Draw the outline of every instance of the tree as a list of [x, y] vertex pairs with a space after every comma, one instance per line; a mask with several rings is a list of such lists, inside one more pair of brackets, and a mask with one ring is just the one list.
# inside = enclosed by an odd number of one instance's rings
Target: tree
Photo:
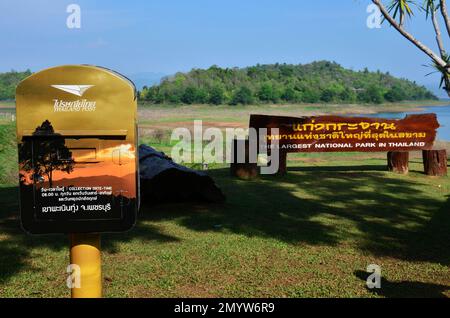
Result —
[[320, 99], [324, 102], [328, 103], [334, 100], [335, 95], [333, 90], [329, 88], [323, 89]]
[[284, 91], [281, 96], [281, 98], [285, 101], [291, 102], [295, 102], [300, 100], [300, 95], [293, 87], [289, 86], [284, 90]]
[[344, 102], [353, 103], [356, 101], [356, 94], [353, 88], [346, 87], [339, 95], [340, 100]]
[[[432, 61], [431, 65], [435, 70], [441, 74], [441, 80], [440, 87], [444, 89], [450, 97], [450, 58], [444, 46], [443, 37], [439, 23], [438, 17], [441, 16], [443, 19], [447, 33], [445, 37], [450, 37], [450, 19], [448, 15], [446, 0], [425, 0], [421, 6], [415, 0], [391, 0], [387, 8], [381, 0], [371, 0], [379, 8], [381, 13], [389, 24], [397, 30], [400, 34], [428, 56]], [[405, 19], [414, 15], [413, 6], [419, 7], [425, 11], [425, 18], [430, 20], [436, 36], [436, 41], [438, 53], [418, 40], [415, 36], [406, 30], [405, 25]]]
[[312, 86], [305, 89], [302, 94], [302, 99], [304, 102], [311, 103], [315, 103], [319, 102], [320, 98], [320, 91]]
[[396, 102], [404, 100], [406, 96], [402, 88], [398, 85], [393, 85], [390, 90], [385, 93], [384, 96], [385, 99], [390, 102]]
[[365, 89], [360, 91], [358, 95], [358, 99], [363, 102], [368, 103], [372, 103], [379, 104], [383, 102], [384, 100], [382, 89], [377, 85], [374, 84], [369, 86]]
[[232, 105], [236, 105], [240, 104], [245, 105], [252, 104], [254, 100], [252, 91], [251, 91], [248, 87], [244, 86], [240, 88], [234, 93], [231, 103]]
[[185, 89], [184, 93], [181, 98], [181, 101], [186, 104], [191, 104], [195, 103], [197, 94], [197, 90], [195, 87], [191, 87], [191, 86]]
[[207, 91], [205, 88], [201, 87], [196, 90], [195, 99], [195, 103], [202, 104], [208, 103], [209, 96]]
[[68, 173], [72, 172], [75, 163], [72, 157], [72, 154], [69, 149], [65, 145], [65, 139], [60, 135], [55, 133], [53, 127], [47, 119], [33, 132], [33, 139], [27, 139], [19, 145], [19, 159], [21, 166], [21, 170], [28, 172], [32, 172], [33, 179], [36, 180], [46, 175], [50, 188], [52, 186], [53, 171], [58, 170]]
[[157, 90], [152, 87], [149, 88], [145, 87], [144, 87], [140, 95], [142, 99], [146, 100], [147, 101], [152, 101], [156, 99]]
[[265, 83], [263, 84], [262, 84], [258, 92], [258, 96], [261, 101], [266, 102], [273, 101], [274, 99], [274, 91], [273, 86], [269, 83]]
[[219, 86], [214, 86], [211, 90], [209, 94], [209, 103], [210, 103], [214, 105], [219, 105], [223, 103], [224, 99], [224, 90]]
[[10, 100], [14, 99], [15, 95], [15, 91], [17, 84], [25, 78], [31, 75], [30, 69], [24, 72], [17, 72], [13, 70], [5, 73], [0, 73], [0, 100]]
[[320, 97], [320, 100], [326, 103], [329, 103], [334, 101], [338, 99], [342, 91], [344, 91], [344, 87], [340, 85], [336, 84], [332, 84], [334, 85], [331, 85], [322, 90], [322, 93]]

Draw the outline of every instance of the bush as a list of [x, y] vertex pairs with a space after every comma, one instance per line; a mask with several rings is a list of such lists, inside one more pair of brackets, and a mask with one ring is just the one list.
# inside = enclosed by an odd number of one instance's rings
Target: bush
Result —
[[186, 104], [192, 104], [196, 102], [197, 95], [198, 93], [196, 88], [194, 87], [187, 87], [185, 90], [185, 91], [181, 98], [181, 101]]
[[247, 87], [242, 87], [236, 91], [233, 96], [231, 102], [232, 105], [236, 105], [240, 104], [245, 105], [252, 104], [254, 101], [253, 94], [251, 90]]
[[398, 86], [393, 86], [389, 91], [384, 94], [384, 97], [387, 101], [392, 102], [398, 102], [403, 100], [407, 97], [406, 96], [402, 90], [402, 88]]
[[209, 103], [214, 105], [218, 105], [223, 104], [224, 100], [224, 91], [221, 87], [217, 86], [216, 86], [212, 88], [209, 94]]

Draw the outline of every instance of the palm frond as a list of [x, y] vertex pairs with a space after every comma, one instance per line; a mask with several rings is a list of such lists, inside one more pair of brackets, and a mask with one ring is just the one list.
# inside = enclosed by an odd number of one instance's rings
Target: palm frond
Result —
[[436, 0], [424, 0], [424, 2], [422, 6], [422, 10], [424, 10], [426, 15], [426, 19], [434, 12], [439, 9], [440, 5]]
[[399, 15], [399, 23], [401, 23], [404, 16], [406, 16], [410, 17], [414, 15], [413, 11], [411, 7], [414, 5], [418, 6], [417, 5], [414, 0], [392, 0], [388, 7], [388, 11], [392, 16], [395, 20]]
[[450, 57], [448, 54], [444, 54], [442, 57], [446, 64], [447, 65], [443, 66], [440, 65], [434, 61], [430, 64], [425, 66], [435, 69], [431, 72], [427, 74], [426, 75], [426, 76], [437, 73], [441, 73], [441, 78], [439, 86], [440, 88], [449, 89], [450, 89], [449, 84], [450, 86], [450, 75], [449, 71], [450, 63]]

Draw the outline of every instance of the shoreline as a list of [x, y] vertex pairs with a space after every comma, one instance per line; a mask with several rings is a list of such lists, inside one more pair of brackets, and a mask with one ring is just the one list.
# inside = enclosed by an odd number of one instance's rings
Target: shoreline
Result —
[[291, 111], [295, 112], [302, 111], [309, 115], [313, 112], [318, 115], [328, 114], [331, 112], [338, 114], [371, 114], [387, 112], [422, 111], [428, 106], [437, 107], [441, 107], [450, 106], [450, 100], [426, 100], [422, 101], [415, 101], [394, 103], [372, 104], [329, 104], [317, 103], [313, 104], [309, 103], [291, 104], [265, 104], [237, 105], [233, 106], [229, 105], [220, 105], [198, 104], [187, 105], [161, 104], [154, 104], [138, 103], [138, 108], [143, 111], [151, 111], [152, 109], [157, 111], [184, 110], [188, 110], [193, 112], [207, 109], [213, 111], [245, 111], [264, 111], [280, 111], [282, 112]]
[[442, 101], [423, 101], [425, 102], [387, 104], [377, 105], [332, 105], [328, 104], [324, 105], [314, 104], [292, 105], [271, 105], [227, 106], [223, 105], [215, 106], [196, 105], [182, 106], [183, 105], [175, 106], [172, 105], [148, 107], [139, 107], [138, 112], [138, 119], [140, 127], [144, 130], [157, 130], [172, 129], [175, 127], [190, 127], [195, 120], [202, 120], [204, 125], [210, 127], [238, 127], [243, 128], [248, 127], [248, 122], [250, 115], [255, 114], [274, 116], [285, 116], [296, 117], [333, 115], [338, 116], [350, 116], [367, 115], [388, 112], [394, 113], [399, 112], [411, 112], [423, 110], [427, 106], [449, 106], [450, 102]]
[[[225, 105], [164, 105], [166, 104], [152, 105], [138, 102], [138, 110], [142, 112], [148, 112], [153, 110], [157, 112], [167, 112], [185, 110], [191, 113], [206, 111], [220, 112], [251, 113], [265, 113], [269, 115], [282, 114], [290, 114], [293, 116], [302, 115], [300, 116], [338, 115], [353, 115], [385, 113], [412, 112], [419, 112], [424, 110], [428, 107], [443, 107], [450, 106], [450, 100], [428, 101], [419, 101], [392, 103], [374, 104], [273, 104], [251, 105], [239, 105], [235, 106]], [[10, 112], [15, 110], [15, 101], [0, 101], [0, 111], [3, 110]]]
[[[435, 102], [414, 103], [402, 105], [403, 104], [386, 104], [388, 105], [383, 104], [379, 106], [370, 106], [367, 112], [361, 113], [364, 114], [390, 113], [407, 112], [420, 112], [424, 110], [429, 107], [445, 107], [450, 106], [450, 101], [447, 102], [443, 101]], [[381, 106], [382, 109], [377, 108]], [[373, 109], [374, 107], [379, 109]], [[361, 114], [360, 112], [356, 114]]]

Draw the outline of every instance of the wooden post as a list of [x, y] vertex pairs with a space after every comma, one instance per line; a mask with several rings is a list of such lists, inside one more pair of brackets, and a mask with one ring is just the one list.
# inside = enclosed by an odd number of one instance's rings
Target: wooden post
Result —
[[[232, 162], [230, 166], [230, 172], [232, 176], [236, 176], [242, 179], [252, 179], [258, 176], [259, 172], [258, 169], [257, 162], [250, 162], [250, 144], [249, 140], [239, 139], [233, 139], [232, 144]], [[244, 162], [238, 162], [239, 157], [238, 154], [238, 149], [244, 149]]]
[[287, 171], [287, 153], [285, 150], [281, 150], [280, 148], [279, 155], [279, 164], [278, 175], [286, 175]]
[[426, 175], [435, 176], [447, 176], [447, 155], [446, 150], [423, 150], [422, 153], [423, 157], [424, 171]]
[[409, 152], [391, 151], [387, 153], [388, 169], [390, 171], [402, 174], [407, 174], [409, 170]]

